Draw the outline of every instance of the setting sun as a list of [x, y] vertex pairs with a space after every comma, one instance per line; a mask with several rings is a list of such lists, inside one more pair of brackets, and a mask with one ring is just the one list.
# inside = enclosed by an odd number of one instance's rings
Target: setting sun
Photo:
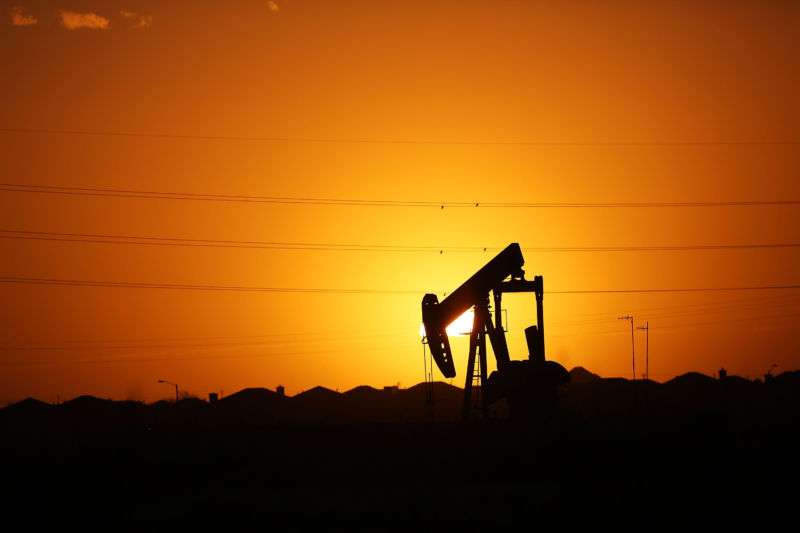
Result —
[[473, 309], [469, 309], [447, 326], [446, 331], [449, 336], [468, 335], [471, 333], [474, 319], [474, 313]]
[[[473, 309], [469, 309], [447, 326], [446, 331], [449, 336], [460, 336], [469, 335], [472, 329], [474, 318], [474, 313]], [[419, 333], [420, 337], [426, 337], [425, 325], [421, 323], [419, 327]]]

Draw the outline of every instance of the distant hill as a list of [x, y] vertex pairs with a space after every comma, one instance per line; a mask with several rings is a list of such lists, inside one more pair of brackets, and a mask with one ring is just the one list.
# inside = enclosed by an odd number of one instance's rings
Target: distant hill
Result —
[[300, 393], [292, 397], [293, 401], [298, 402], [310, 403], [334, 401], [338, 400], [341, 396], [340, 393], [322, 386], [317, 386]]
[[30, 397], [17, 402], [13, 403], [0, 410], [0, 433], [2, 433], [5, 425], [5, 432], [9, 434], [16, 432], [23, 433], [28, 433], [35, 432], [39, 426], [48, 424], [53, 417], [55, 406]]
[[281, 401], [285, 399], [276, 392], [266, 388], [254, 387], [243, 389], [220, 399], [214, 404], [209, 406], [212, 413], [231, 419], [241, 419], [256, 422], [270, 422], [276, 419]]
[[[163, 400], [150, 404], [128, 401], [116, 401], [84, 395], [55, 406], [30, 397], [0, 409], [0, 423], [21, 432], [48, 426], [67, 433], [80, 429], [107, 429], [172, 424], [181, 419], [188, 425], [200, 422], [211, 425], [230, 424], [356, 423], [416, 422], [460, 420], [464, 392], [460, 387], [441, 381], [432, 383], [420, 383], [405, 389], [393, 387], [382, 389], [361, 385], [342, 393], [321, 386], [313, 387], [294, 396], [283, 396], [272, 390], [260, 387], [246, 388], [211, 403], [193, 397], [177, 402]], [[756, 409], [765, 406], [788, 405], [800, 396], [800, 371], [784, 372], [765, 381], [752, 381], [734, 375], [721, 380], [696, 372], [689, 372], [663, 383], [621, 378], [604, 378], [582, 367], [575, 367], [570, 372], [571, 382], [560, 394], [561, 409], [590, 416], [626, 416], [635, 409], [646, 408], [651, 413], [668, 413], [677, 408], [686, 412], [707, 409]]]
[[756, 385], [756, 383], [743, 377], [734, 375], [728, 375], [722, 380], [725, 385], [729, 387], [731, 386], [742, 387], [752, 386]]
[[66, 401], [61, 404], [63, 408], [76, 409], [93, 409], [107, 406], [113, 400], [104, 399], [89, 395], [82, 395]]
[[[463, 389], [454, 385], [439, 381], [437, 381], [432, 383], [434, 394], [441, 394], [447, 396], [454, 394], [463, 394]], [[424, 393], [425, 389], [428, 385], [427, 383], [419, 383], [403, 390], [409, 393]]]
[[227, 406], [235, 406], [241, 408], [246, 408], [255, 407], [267, 403], [273, 403], [278, 401], [279, 396], [276, 392], [266, 388], [255, 387], [243, 389], [233, 394], [224, 397], [219, 400], [219, 404]]
[[671, 379], [664, 384], [668, 386], [693, 387], [705, 386], [715, 384], [719, 381], [714, 378], [698, 372], [689, 372]]
[[370, 399], [375, 398], [379, 394], [384, 392], [370, 386], [365, 385], [361, 385], [347, 391], [342, 394], [343, 397], [350, 399]]
[[788, 385], [798, 387], [796, 386], [800, 386], [800, 370], [796, 370], [792, 371], [787, 371], [775, 376], [774, 381], [778, 384]]
[[6, 406], [4, 410], [9, 413], [32, 413], [49, 411], [52, 407], [52, 405], [34, 398], [28, 397], [18, 402], [12, 403]]
[[588, 383], [595, 382], [602, 379], [599, 375], [595, 374], [580, 366], [578, 366], [569, 371], [570, 379], [570, 383]]

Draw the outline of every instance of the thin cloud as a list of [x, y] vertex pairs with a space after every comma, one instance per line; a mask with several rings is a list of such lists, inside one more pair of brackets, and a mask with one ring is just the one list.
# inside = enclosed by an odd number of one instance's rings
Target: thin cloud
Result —
[[133, 24], [131, 27], [135, 29], [146, 29], [151, 27], [153, 18], [152, 15], [145, 15], [134, 12], [124, 10], [120, 11], [120, 15], [124, 18], [132, 20]]
[[12, 26], [21, 27], [36, 25], [38, 23], [38, 19], [34, 16], [25, 14], [23, 8], [20, 6], [13, 6], [11, 9], [11, 22]]
[[275, 12], [279, 11], [279, 7], [277, 3], [271, 0], [267, 2], [267, 4], [269, 11], [274, 12]]
[[61, 22], [63, 27], [69, 30], [86, 29], [105, 30], [110, 28], [110, 20], [93, 12], [87, 13], [80, 13], [62, 10], [60, 13]]

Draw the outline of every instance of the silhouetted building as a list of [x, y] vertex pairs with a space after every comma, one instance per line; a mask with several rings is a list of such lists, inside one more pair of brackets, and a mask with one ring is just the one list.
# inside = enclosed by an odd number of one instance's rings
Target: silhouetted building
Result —
[[719, 379], [721, 381], [726, 379], [727, 377], [727, 373], [726, 369], [722, 368], [721, 368], [718, 373]]
[[218, 398], [218, 393], [214, 392], [210, 393], [209, 394], [209, 403], [215, 403], [218, 401], [219, 397]]
[[395, 385], [393, 386], [384, 386], [383, 391], [388, 394], [394, 394], [398, 393], [399, 390], [399, 386]]
[[285, 397], [285, 390], [284, 386], [280, 385], [278, 385], [276, 389], [276, 391], [279, 397]]

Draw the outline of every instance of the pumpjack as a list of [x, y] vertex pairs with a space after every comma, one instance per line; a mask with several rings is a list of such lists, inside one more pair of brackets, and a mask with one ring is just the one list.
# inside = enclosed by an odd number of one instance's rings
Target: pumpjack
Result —
[[[543, 276], [534, 276], [534, 280], [526, 280], [523, 268], [524, 260], [519, 244], [513, 242], [439, 303], [437, 294], [425, 294], [422, 300], [422, 318], [428, 345], [439, 370], [447, 378], [455, 378], [456, 372], [446, 327], [470, 308], [474, 309], [473, 325], [470, 333], [468, 363], [464, 391], [463, 414], [465, 419], [472, 418], [475, 406], [487, 418], [490, 405], [501, 399], [506, 399], [512, 418], [523, 419], [552, 411], [556, 406], [558, 386], [569, 381], [569, 374], [563, 366], [554, 361], [545, 361], [543, 302]], [[511, 360], [502, 319], [502, 297], [504, 293], [531, 293], [536, 297], [536, 324], [524, 329], [528, 352], [528, 360]], [[487, 376], [487, 336], [495, 357], [497, 369]], [[493, 299], [494, 323], [490, 306], [490, 292]]]

